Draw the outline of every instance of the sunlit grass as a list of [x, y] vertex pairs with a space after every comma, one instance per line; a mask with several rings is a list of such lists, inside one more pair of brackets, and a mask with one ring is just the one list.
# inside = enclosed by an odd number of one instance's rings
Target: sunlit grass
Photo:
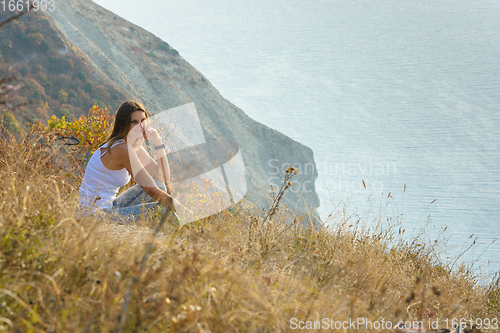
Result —
[[64, 177], [54, 152], [31, 141], [16, 141], [6, 137], [0, 144], [0, 330], [67, 332], [117, 332], [282, 332], [293, 331], [289, 320], [318, 321], [328, 317], [339, 321], [362, 318], [373, 321], [426, 320], [498, 318], [500, 300], [498, 282], [483, 286], [464, 267], [451, 271], [432, 254], [432, 250], [422, 242], [406, 241], [396, 230], [368, 231], [361, 226], [353, 229], [343, 216], [336, 216], [331, 227], [322, 229], [303, 228], [301, 221], [294, 222], [287, 212], [279, 207], [265, 218], [249, 205], [243, 204], [215, 216], [182, 226], [166, 222], [155, 236], [152, 231], [161, 219], [156, 215], [132, 225], [121, 225], [92, 217], [75, 219], [78, 188]]

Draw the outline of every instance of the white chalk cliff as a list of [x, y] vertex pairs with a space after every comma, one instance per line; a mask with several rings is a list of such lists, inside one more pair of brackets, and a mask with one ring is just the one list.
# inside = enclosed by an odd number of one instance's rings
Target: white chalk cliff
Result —
[[[194, 102], [196, 106], [206, 139], [223, 139], [233, 141], [239, 144], [243, 156], [248, 188], [248, 192], [245, 198], [263, 207], [269, 206], [270, 177], [283, 177], [282, 169], [288, 166], [295, 165], [302, 169], [308, 168], [309, 172], [297, 175], [294, 179], [305, 186], [306, 191], [288, 191], [284, 198], [289, 208], [296, 213], [309, 211], [313, 217], [317, 217], [316, 209], [320, 204], [314, 185], [317, 173], [311, 149], [272, 129], [250, 118], [240, 109], [221, 96], [206, 78], [181, 57], [174, 49], [151, 33], [123, 19], [89, 0], [68, 0], [57, 2], [57, 9], [48, 15], [55, 29], [61, 32], [61, 37], [79, 49], [90, 65], [95, 66], [95, 76], [113, 82], [132, 97], [142, 101], [149, 111], [155, 113], [188, 103]], [[281, 170], [276, 176], [276, 166]]]

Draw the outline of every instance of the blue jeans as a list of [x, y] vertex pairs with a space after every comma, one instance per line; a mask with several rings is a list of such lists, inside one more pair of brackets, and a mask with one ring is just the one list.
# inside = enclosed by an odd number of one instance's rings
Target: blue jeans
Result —
[[[132, 222], [142, 214], [148, 214], [158, 210], [161, 206], [161, 204], [149, 195], [137, 184], [136, 185], [117, 196], [113, 202], [113, 207], [110, 209], [103, 209], [102, 211], [110, 215], [111, 218], [115, 220], [123, 220], [123, 222]], [[164, 183], [154, 178], [153, 178], [158, 188], [166, 192], [166, 187]]]

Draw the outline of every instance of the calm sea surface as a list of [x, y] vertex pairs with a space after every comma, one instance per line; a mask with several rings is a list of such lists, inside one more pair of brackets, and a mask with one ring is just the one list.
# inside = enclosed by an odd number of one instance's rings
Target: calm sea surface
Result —
[[242, 109], [251, 117], [287, 135], [313, 149], [319, 173], [316, 187], [321, 200], [320, 215], [328, 222], [327, 216], [345, 206], [349, 214], [357, 214], [370, 224], [379, 217], [398, 217], [407, 234], [418, 235], [423, 227], [431, 241], [447, 226], [442, 237], [450, 238], [443, 257], [456, 257], [476, 240], [475, 245], [460, 258], [485, 272], [500, 269], [500, 241], [494, 242], [500, 234], [500, 2], [496, 0], [414, 1], [379, 0], [253, 1], [151, 0], [145, 3], [129, 0], [98, 0], [97, 3], [160, 37], [180, 52], [183, 57], [207, 77], [223, 96]]

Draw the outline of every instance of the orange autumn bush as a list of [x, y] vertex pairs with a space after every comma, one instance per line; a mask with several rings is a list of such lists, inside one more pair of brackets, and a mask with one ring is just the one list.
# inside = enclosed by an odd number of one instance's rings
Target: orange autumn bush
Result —
[[64, 167], [69, 167], [69, 171], [68, 178], [79, 176], [83, 176], [84, 171], [84, 167], [91, 153], [97, 149], [106, 139], [111, 128], [111, 123], [115, 116], [110, 116], [108, 108], [101, 109], [99, 106], [95, 105], [89, 110], [88, 116], [83, 115], [71, 122], [66, 120], [64, 115], [60, 119], [54, 115], [49, 119], [46, 126], [40, 123], [36, 123], [31, 126], [31, 135], [38, 135], [42, 140], [43, 144], [57, 146], [63, 150], [63, 154], [69, 163], [63, 163]]

